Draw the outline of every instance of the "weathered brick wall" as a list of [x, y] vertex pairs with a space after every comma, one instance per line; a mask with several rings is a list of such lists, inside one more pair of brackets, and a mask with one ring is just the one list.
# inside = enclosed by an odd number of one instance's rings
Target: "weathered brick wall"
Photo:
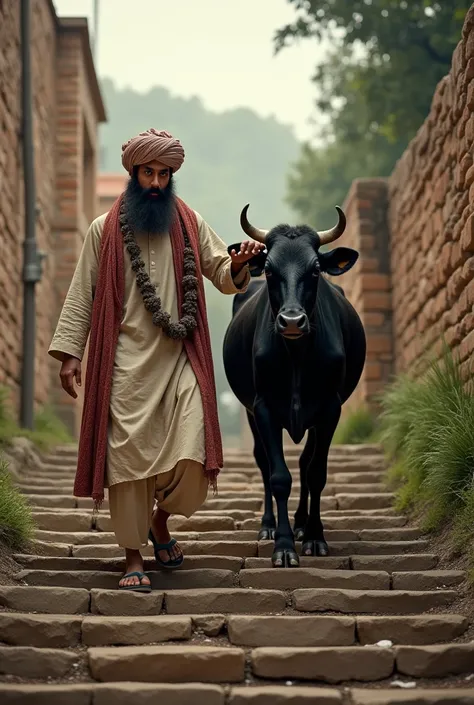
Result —
[[373, 404], [377, 395], [388, 380], [392, 369], [392, 319], [390, 289], [390, 265], [388, 255], [388, 232], [386, 220], [387, 206], [387, 182], [383, 179], [361, 179], [354, 182], [343, 206], [347, 221], [347, 227], [343, 236], [334, 246], [349, 247], [358, 251], [360, 256], [355, 266], [345, 274], [339, 277], [333, 278], [334, 283], [343, 287], [346, 296], [358, 313], [364, 326], [367, 340], [367, 357], [362, 377], [354, 393], [344, 407], [343, 412], [361, 407], [365, 403]]
[[439, 84], [433, 99], [430, 114], [398, 164], [389, 182], [389, 222], [390, 226], [394, 356], [396, 372], [414, 369], [422, 354], [439, 352], [443, 335], [452, 349], [459, 353], [467, 371], [474, 348], [474, 168], [473, 164], [474, 126], [474, 5], [467, 14], [461, 40], [454, 52], [451, 71]]
[[[106, 119], [90, 52], [86, 20], [57, 20], [51, 0], [32, 0], [32, 47], [33, 127], [34, 136], [37, 215], [36, 232], [38, 248], [47, 253], [42, 281], [36, 286], [36, 325], [35, 400], [39, 405], [51, 401], [72, 430], [77, 430], [82, 404], [71, 404], [66, 394], [59, 390], [59, 365], [46, 354], [60, 309], [68, 288], [88, 224], [96, 212], [95, 182], [97, 143], [97, 123]], [[19, 0], [4, 0], [0, 4], [0, 324], [0, 384], [11, 388], [13, 401], [18, 405], [21, 375], [23, 284], [22, 280], [24, 225], [21, 125], [21, 63], [20, 4]]]
[[[24, 229], [23, 206], [23, 187], [21, 133], [21, 87], [20, 2], [9, 0], [0, 3], [0, 267], [0, 383], [11, 388], [15, 399], [18, 395], [21, 371], [22, 307], [23, 287], [22, 278]], [[54, 250], [51, 229], [55, 206], [55, 121], [56, 99], [55, 82], [56, 42], [55, 19], [48, 2], [37, 0], [32, 2], [32, 70], [36, 185], [39, 210], [36, 225], [38, 247], [50, 253]], [[45, 263], [45, 277], [37, 287], [37, 348], [42, 351], [47, 346], [50, 327], [50, 312], [55, 302], [51, 272], [54, 265], [49, 258]], [[42, 404], [47, 400], [49, 383], [49, 363], [45, 355], [37, 355], [35, 368], [36, 376], [36, 400]]]

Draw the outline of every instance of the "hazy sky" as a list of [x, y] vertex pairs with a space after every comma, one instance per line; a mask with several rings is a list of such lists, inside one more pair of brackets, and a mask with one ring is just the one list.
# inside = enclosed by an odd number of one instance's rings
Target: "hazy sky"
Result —
[[[295, 8], [286, 0], [100, 0], [98, 68], [100, 76], [112, 77], [120, 87], [129, 86], [144, 92], [153, 85], [162, 85], [176, 95], [186, 97], [195, 95], [201, 98], [207, 108], [220, 112], [239, 106], [250, 107], [263, 116], [273, 115], [280, 121], [294, 126], [296, 136], [301, 139], [311, 139], [312, 129], [308, 122], [309, 117], [314, 115], [313, 106], [315, 91], [310, 79], [316, 63], [324, 51], [312, 39], [290, 48], [274, 57], [272, 38], [276, 29], [295, 18]], [[93, 0], [53, 0], [59, 16], [87, 16], [93, 35]]]

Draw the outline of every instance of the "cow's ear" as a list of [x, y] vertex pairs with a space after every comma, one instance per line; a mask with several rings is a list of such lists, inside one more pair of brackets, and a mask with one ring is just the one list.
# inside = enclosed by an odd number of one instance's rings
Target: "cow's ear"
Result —
[[[249, 269], [251, 277], [257, 277], [261, 276], [264, 270], [267, 254], [267, 249], [261, 251], [256, 255], [251, 258], [248, 262]], [[227, 249], [229, 254], [229, 256], [233, 249], [240, 252], [241, 242], [230, 245]]]
[[322, 271], [332, 276], [337, 276], [347, 272], [358, 261], [359, 253], [352, 249], [344, 247], [340, 247], [325, 253], [319, 252], [318, 256], [321, 268]]

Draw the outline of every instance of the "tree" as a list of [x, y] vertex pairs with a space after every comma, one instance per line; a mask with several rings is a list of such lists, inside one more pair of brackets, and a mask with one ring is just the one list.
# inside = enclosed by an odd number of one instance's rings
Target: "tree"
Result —
[[[396, 161], [427, 115], [436, 85], [449, 70], [453, 51], [460, 38], [463, 20], [469, 6], [464, 0], [444, 0], [440, 2], [423, 0], [287, 0], [294, 5], [298, 15], [295, 22], [280, 29], [275, 36], [275, 49], [279, 51], [296, 39], [310, 38], [331, 43], [331, 47], [324, 61], [317, 66], [313, 80], [317, 89], [317, 105], [326, 120], [318, 135], [326, 146], [315, 150], [306, 145], [290, 177], [288, 201], [307, 220], [324, 216], [323, 208], [333, 208], [334, 200], [341, 202], [352, 179], [358, 176], [384, 176], [390, 173]], [[319, 196], [333, 199], [329, 204], [311, 205], [307, 199], [316, 189]]]

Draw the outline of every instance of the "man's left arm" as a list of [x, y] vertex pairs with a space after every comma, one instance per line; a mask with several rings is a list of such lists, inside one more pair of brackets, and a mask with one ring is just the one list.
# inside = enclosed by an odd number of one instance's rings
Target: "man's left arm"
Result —
[[237, 257], [231, 257], [228, 253], [226, 244], [204, 220], [200, 215], [196, 213], [199, 231], [201, 268], [204, 276], [210, 280], [217, 289], [226, 294], [244, 293], [250, 281], [250, 275], [248, 261], [255, 254], [254, 249], [259, 251], [261, 247], [258, 243], [252, 243], [243, 254], [239, 253]]

